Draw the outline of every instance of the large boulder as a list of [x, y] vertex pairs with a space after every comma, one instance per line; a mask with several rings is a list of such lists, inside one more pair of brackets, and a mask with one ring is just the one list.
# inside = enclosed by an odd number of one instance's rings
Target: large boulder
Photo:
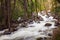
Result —
[[51, 26], [53, 24], [47, 23], [43, 26]]

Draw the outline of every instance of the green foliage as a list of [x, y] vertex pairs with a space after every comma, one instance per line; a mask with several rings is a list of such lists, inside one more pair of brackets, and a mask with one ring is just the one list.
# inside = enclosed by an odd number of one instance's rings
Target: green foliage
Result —
[[13, 4], [12, 7], [12, 19], [17, 20], [17, 18], [23, 16], [24, 12], [23, 7], [22, 3], [23, 5], [23, 3], [19, 1], [16, 1], [15, 9], [13, 9]]
[[60, 12], [60, 6], [59, 6], [55, 8], [55, 12]]
[[56, 37], [56, 40], [60, 40], [60, 35], [59, 33]]
[[[27, 10], [26, 13], [29, 15], [34, 12], [39, 11], [47, 9], [46, 8], [44, 4], [46, 4], [44, 3], [48, 1], [46, 0], [27, 0], [27, 4], [26, 2], [27, 6]], [[16, 19], [15, 20], [19, 17], [21, 16], [21, 17], [25, 14], [24, 10], [25, 12], [24, 8], [24, 0], [16, 0], [15, 10], [14, 7], [14, 3], [13, 5], [14, 1], [13, 3], [14, 0], [10, 2], [13, 2], [11, 3], [12, 15], [12, 19]]]
[[15, 20], [19, 17], [23, 16], [24, 12], [21, 10], [20, 10], [16, 7], [14, 11], [12, 13], [12, 18]]
[[[48, 1], [45, 0], [27, 0], [27, 11], [26, 11], [29, 16], [32, 12], [44, 10], [45, 8], [44, 3]], [[15, 19], [16, 19], [20, 16], [24, 15], [24, 10], [25, 12], [24, 7], [24, 2], [23, 1], [25, 0], [17, 0], [16, 2], [16, 6], [14, 11], [12, 13], [12, 18]], [[13, 6], [13, 5], [12, 4], [12, 6]]]
[[44, 10], [45, 9], [44, 6], [44, 0], [42, 0], [40, 1], [41, 9], [39, 10]]

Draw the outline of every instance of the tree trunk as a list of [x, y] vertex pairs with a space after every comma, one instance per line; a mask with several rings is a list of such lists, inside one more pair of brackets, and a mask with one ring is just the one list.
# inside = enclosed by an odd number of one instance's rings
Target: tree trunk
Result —
[[32, 0], [31, 1], [31, 18], [33, 17], [32, 13], [33, 15], [33, 4]]
[[14, 0], [14, 10], [16, 5], [16, 0]]
[[11, 23], [10, 25], [11, 19], [11, 0], [5, 0], [6, 5], [5, 3], [6, 7], [5, 5], [6, 9], [6, 20], [7, 26], [9, 29], [10, 31]]
[[6, 21], [5, 15], [5, 11], [4, 13], [5, 9], [5, 0], [1, 0], [1, 11], [4, 17], [2, 23], [4, 26], [5, 28], [6, 26], [6, 22], [5, 19]]
[[11, 0], [1, 0], [1, 7], [2, 13], [4, 17], [3, 21], [4, 27], [9, 28], [10, 31], [10, 23], [11, 17], [10, 19], [11, 15]]
[[24, 13], [25, 17], [24, 18], [26, 19], [28, 15], [27, 14], [27, 0], [22, 1], [24, 2]]

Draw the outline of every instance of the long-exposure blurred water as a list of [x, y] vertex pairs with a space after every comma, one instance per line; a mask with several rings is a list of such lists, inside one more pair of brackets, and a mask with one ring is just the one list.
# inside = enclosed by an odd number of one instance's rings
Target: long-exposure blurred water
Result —
[[[19, 31], [16, 31], [13, 33], [9, 35], [4, 35], [0, 37], [0, 40], [36, 40], [36, 38], [40, 38], [41, 36], [42, 40], [45, 40], [44, 37], [48, 38], [52, 36], [47, 35], [49, 34], [53, 34], [53, 29], [57, 27], [54, 26], [55, 24], [54, 20], [52, 16], [48, 17], [46, 16], [48, 15], [44, 15], [44, 17], [42, 14], [38, 13], [38, 16], [41, 16], [43, 19], [44, 20], [39, 22], [41, 23], [38, 23], [34, 21], [33, 20], [33, 24], [28, 24], [28, 26], [27, 24], [28, 28], [21, 28], [17, 30]], [[49, 26], [45, 26], [46, 23], [52, 24], [52, 25], [48, 27]], [[29, 27], [32, 26], [34, 27]]]

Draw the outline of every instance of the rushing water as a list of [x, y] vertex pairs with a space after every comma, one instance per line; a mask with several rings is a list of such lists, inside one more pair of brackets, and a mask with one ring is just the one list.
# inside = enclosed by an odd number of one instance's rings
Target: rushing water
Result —
[[[48, 15], [43, 15], [39, 13], [38, 12], [38, 16], [41, 16], [42, 17], [44, 21], [40, 21], [40, 23], [38, 23], [34, 21], [33, 20], [33, 24], [28, 24], [27, 27], [29, 28], [21, 28], [17, 31], [16, 31], [13, 33], [9, 35], [5, 35], [0, 37], [0, 40], [36, 40], [36, 38], [40, 38], [41, 36], [42, 40], [45, 40], [44, 37], [48, 38], [52, 36], [47, 35], [49, 34], [53, 34], [53, 29], [57, 27], [54, 26], [55, 23], [54, 20], [52, 16], [48, 17], [46, 16]], [[47, 23], [53, 24], [52, 25], [48, 27], [49, 26], [45, 26], [46, 22]], [[32, 26], [34, 27], [29, 27]]]

